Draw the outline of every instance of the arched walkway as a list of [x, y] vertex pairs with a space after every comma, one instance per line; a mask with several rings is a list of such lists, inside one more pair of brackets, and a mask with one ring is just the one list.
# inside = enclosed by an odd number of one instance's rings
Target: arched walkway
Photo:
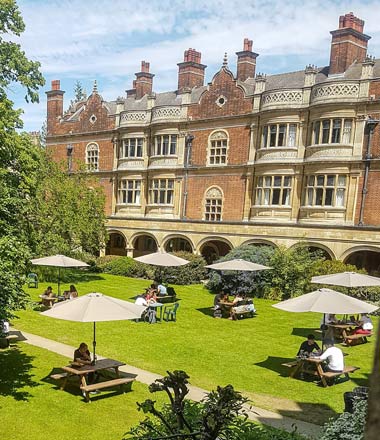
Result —
[[188, 238], [181, 236], [176, 236], [178, 237], [173, 237], [169, 238], [165, 241], [164, 246], [163, 246], [166, 252], [175, 252], [180, 251], [193, 252], [193, 247], [191, 242]]
[[155, 252], [159, 249], [158, 248], [156, 240], [153, 236], [146, 234], [142, 234], [137, 236], [132, 240], [133, 248], [133, 257], [137, 257], [151, 253]]
[[354, 265], [359, 269], [364, 269], [371, 275], [376, 276], [380, 276], [380, 248], [379, 251], [371, 250], [361, 250], [355, 251], [346, 257], [344, 261], [346, 264], [350, 264]]
[[268, 240], [258, 239], [251, 239], [253, 240], [248, 240], [241, 244], [243, 245], [262, 246], [269, 246], [273, 248], [276, 248], [277, 246], [276, 244]]
[[212, 263], [221, 257], [226, 255], [232, 249], [232, 245], [231, 245], [226, 241], [216, 239], [212, 239], [204, 242], [200, 247], [200, 252], [208, 264]]
[[308, 250], [311, 254], [316, 253], [318, 253], [318, 256], [321, 256], [327, 260], [332, 260], [336, 259], [334, 253], [328, 247], [324, 245], [319, 243], [307, 242], [299, 242], [290, 247], [293, 247], [291, 248], [298, 247], [304, 247], [308, 249]]
[[125, 237], [120, 233], [118, 232], [111, 232], [109, 235], [109, 239], [106, 246], [105, 253], [107, 255], [112, 255], [127, 256], [126, 243]]

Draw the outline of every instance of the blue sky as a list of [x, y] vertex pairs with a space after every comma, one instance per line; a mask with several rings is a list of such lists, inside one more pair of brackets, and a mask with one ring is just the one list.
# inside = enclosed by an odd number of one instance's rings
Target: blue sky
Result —
[[207, 65], [205, 81], [210, 81], [214, 73], [221, 67], [224, 51], [228, 53], [229, 67], [234, 72], [236, 68], [236, 51], [242, 50], [243, 39], [247, 37], [253, 40], [253, 50], [259, 53], [256, 71], [269, 74], [303, 69], [309, 63], [321, 66], [328, 64], [330, 47], [330, 30], [337, 29], [339, 16], [351, 11], [366, 22], [364, 32], [373, 37], [369, 43], [369, 53], [380, 59], [380, 0], [327, 1], [317, 0], [190, 0], [148, 0], [142, 3], [130, 0], [18, 0], [27, 29], [19, 40], [29, 58], [40, 61], [47, 85], [40, 92], [40, 104], [27, 104], [23, 102], [24, 93], [16, 85], [10, 88], [9, 95], [16, 105], [24, 110], [24, 127], [26, 131], [39, 130], [46, 116], [46, 102], [45, 91], [49, 89], [51, 80], [61, 79], [61, 87], [65, 92], [65, 109], [72, 98], [74, 85], [77, 80], [81, 81], [87, 92], [91, 92], [93, 81], [97, 78], [99, 93], [108, 101], [124, 95], [125, 90], [131, 88], [134, 73], [139, 71], [141, 60], [150, 62], [151, 72], [155, 74], [153, 90], [157, 92], [175, 90], [177, 85], [177, 63], [183, 61], [183, 52], [191, 46], [202, 53], [202, 63]]

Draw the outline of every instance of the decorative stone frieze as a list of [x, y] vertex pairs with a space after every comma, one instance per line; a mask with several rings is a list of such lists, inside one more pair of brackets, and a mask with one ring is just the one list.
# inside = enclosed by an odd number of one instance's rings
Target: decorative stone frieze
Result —
[[351, 101], [357, 99], [359, 96], [359, 82], [348, 82], [346, 81], [341, 83], [331, 83], [322, 85], [314, 86], [312, 91], [311, 98], [311, 103], [319, 103], [323, 101], [328, 101], [328, 102], [336, 100], [340, 102], [345, 101]]
[[151, 157], [150, 160], [149, 168], [172, 167], [177, 166], [178, 162], [178, 160], [177, 156], [173, 157]]
[[287, 91], [282, 91], [268, 92], [264, 94], [263, 93], [261, 109], [265, 109], [282, 107], [287, 108], [290, 106], [298, 106], [302, 104], [302, 90], [289, 90]]
[[140, 125], [149, 122], [149, 118], [148, 117], [149, 113], [145, 111], [125, 111], [120, 114], [120, 126], [133, 125]]
[[275, 148], [269, 148], [261, 149], [257, 150], [257, 162], [281, 161], [286, 160], [290, 160], [294, 161], [297, 157], [297, 148], [295, 147], [281, 148], [277, 147]]
[[144, 160], [142, 159], [120, 159], [118, 163], [117, 169], [119, 170], [136, 169], [143, 169], [144, 167]]
[[314, 145], [306, 147], [305, 157], [305, 161], [309, 161], [329, 159], [330, 160], [334, 158], [338, 161], [341, 162], [343, 157], [348, 159], [353, 158], [353, 147], [345, 145], [338, 145], [340, 146], [334, 145], [329, 144], [327, 145]]
[[170, 122], [174, 120], [180, 120], [186, 118], [186, 109], [179, 106], [167, 106], [161, 107], [153, 108], [152, 113], [152, 123], [157, 122], [166, 122], [166, 121]]

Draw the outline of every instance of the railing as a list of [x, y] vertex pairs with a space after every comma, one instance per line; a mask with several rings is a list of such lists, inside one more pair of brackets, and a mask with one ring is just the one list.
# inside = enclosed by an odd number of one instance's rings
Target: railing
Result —
[[291, 106], [297, 107], [301, 105], [303, 101], [303, 93], [301, 89], [297, 89], [293, 90], [279, 90], [271, 92], [267, 92], [263, 94], [262, 99], [261, 108], [264, 109], [283, 107], [287, 107]]
[[181, 120], [186, 118], [186, 108], [178, 106], [164, 106], [162, 107], [153, 108], [152, 113], [152, 122], [174, 121]]
[[140, 125], [149, 122], [149, 113], [146, 111], [125, 111], [120, 114], [120, 126], [129, 125]]
[[359, 82], [350, 82], [346, 81], [344, 82], [340, 82], [328, 83], [321, 85], [317, 85], [313, 87], [311, 97], [311, 103], [318, 103], [322, 101], [349, 101], [357, 99], [359, 96]]

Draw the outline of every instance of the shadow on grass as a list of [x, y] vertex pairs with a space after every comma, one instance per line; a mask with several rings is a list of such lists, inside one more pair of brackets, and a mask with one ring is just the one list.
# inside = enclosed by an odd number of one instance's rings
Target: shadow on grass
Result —
[[35, 358], [22, 352], [18, 347], [12, 346], [12, 347], [4, 350], [0, 350], [0, 395], [13, 397], [16, 401], [28, 401], [32, 396], [29, 392], [24, 390], [25, 387], [35, 387], [40, 385], [39, 383], [33, 380], [33, 376], [30, 372], [32, 365], [32, 360]]
[[366, 377], [357, 378], [353, 375], [355, 374], [350, 374], [350, 378], [352, 382], [354, 382], [356, 386], [363, 386], [367, 387], [369, 386], [369, 382], [370, 374], [366, 373], [363, 375]]
[[296, 358], [286, 358], [280, 357], [268, 356], [267, 359], [261, 362], [254, 364], [260, 367], [271, 370], [278, 373], [281, 376], [285, 377], [289, 376], [289, 368], [285, 366], [281, 365], [284, 363], [294, 362]]
[[196, 309], [198, 311], [202, 313], [207, 316], [212, 317], [214, 317], [214, 311], [213, 307], [208, 307], [204, 308], [200, 308]]
[[295, 336], [300, 336], [305, 338], [306, 339], [309, 334], [313, 334], [317, 340], [321, 338], [321, 332], [319, 329], [315, 328], [300, 328], [294, 327], [291, 334]]

